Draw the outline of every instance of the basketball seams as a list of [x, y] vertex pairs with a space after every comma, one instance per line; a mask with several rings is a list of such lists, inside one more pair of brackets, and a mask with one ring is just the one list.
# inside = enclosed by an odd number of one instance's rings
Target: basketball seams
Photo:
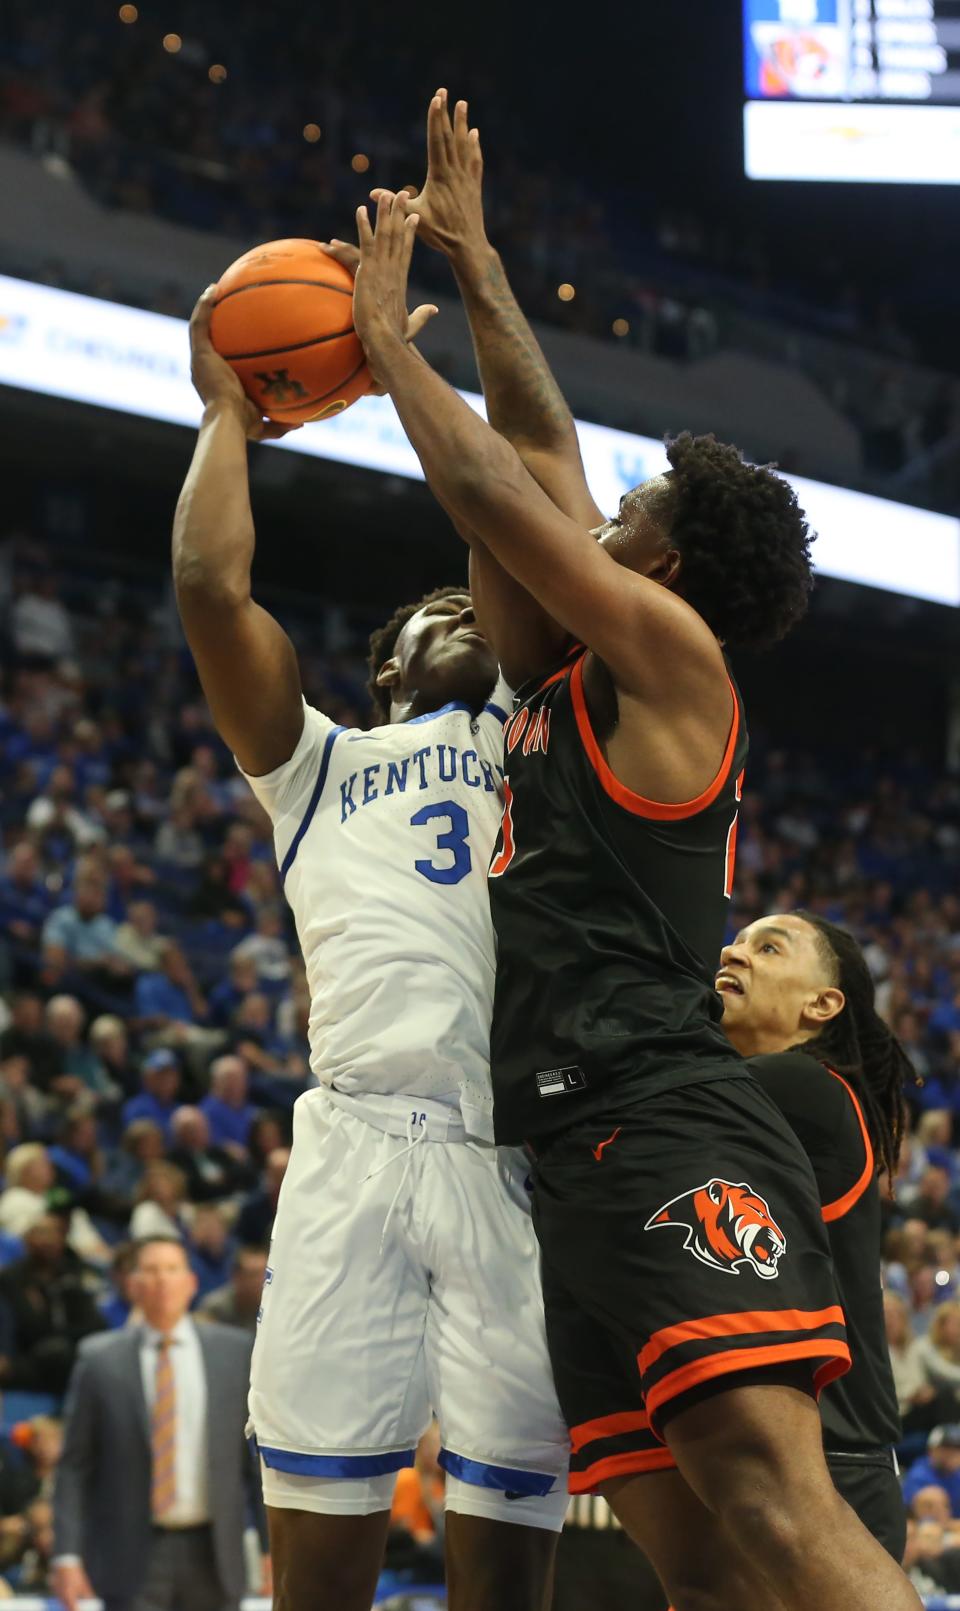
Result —
[[316, 336], [300, 342], [245, 352], [225, 353], [220, 354], [228, 361], [255, 359], [298, 351], [355, 334], [353, 325], [326, 335]]
[[228, 299], [253, 289], [260, 289], [274, 285], [308, 285], [320, 287], [351, 298], [353, 294], [352, 289], [325, 281], [310, 278], [291, 277], [272, 279], [245, 283], [220, 294], [214, 303], [214, 310]]
[[[338, 324], [350, 311], [343, 305], [329, 302], [327, 292], [353, 299], [353, 281], [341, 266], [321, 255], [314, 242], [296, 241], [274, 243], [232, 263], [215, 291], [211, 332], [214, 347], [237, 374], [248, 396], [263, 413], [288, 425], [305, 423], [349, 406], [370, 387], [366, 363], [353, 323]], [[243, 291], [257, 291], [255, 299], [227, 307]]]

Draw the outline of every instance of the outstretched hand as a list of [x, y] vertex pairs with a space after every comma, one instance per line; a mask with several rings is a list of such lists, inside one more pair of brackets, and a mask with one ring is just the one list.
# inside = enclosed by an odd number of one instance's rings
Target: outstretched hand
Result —
[[191, 376], [195, 388], [205, 406], [223, 405], [235, 408], [242, 418], [248, 439], [258, 441], [279, 439], [300, 426], [282, 424], [266, 419], [247, 395], [238, 376], [229, 364], [213, 347], [210, 332], [211, 321], [218, 286], [212, 284], [201, 294], [190, 318]]
[[[426, 180], [420, 192], [412, 197], [401, 191], [400, 204], [407, 212], [419, 215], [419, 236], [429, 245], [452, 257], [465, 248], [485, 243], [482, 192], [483, 163], [478, 129], [469, 127], [467, 101], [457, 101], [451, 119], [447, 89], [439, 89], [430, 102], [427, 123], [428, 168]], [[371, 194], [373, 200], [379, 200], [381, 192], [375, 189]]]
[[[320, 248], [356, 278], [361, 259], [360, 247], [335, 238], [327, 242], [319, 242]], [[425, 304], [417, 307], [407, 318], [406, 333], [405, 338], [408, 344], [412, 344], [426, 325], [439, 311], [434, 304]], [[369, 389], [369, 395], [385, 395], [385, 388], [374, 382]]]
[[[396, 193], [380, 191], [375, 227], [371, 225], [367, 206], [358, 208], [359, 263], [356, 273], [353, 304], [354, 324], [375, 380], [380, 384], [382, 379], [377, 373], [377, 355], [393, 342], [408, 342], [408, 318], [406, 304], [408, 273], [418, 221], [416, 213], [407, 213]], [[416, 311], [429, 317], [438, 310], [431, 306]]]

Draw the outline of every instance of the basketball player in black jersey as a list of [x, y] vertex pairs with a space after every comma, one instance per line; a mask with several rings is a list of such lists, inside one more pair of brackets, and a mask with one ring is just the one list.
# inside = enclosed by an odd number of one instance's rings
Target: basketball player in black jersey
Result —
[[[903, 1087], [916, 1078], [905, 1051], [874, 1008], [874, 987], [860, 949], [850, 934], [812, 913], [798, 912], [756, 920], [723, 950], [715, 984], [724, 1004], [723, 1030], [787, 1120], [813, 1164], [853, 1360], [850, 1371], [824, 1389], [820, 1402], [824, 1449], [835, 1487], [895, 1561], [903, 1560], [907, 1519], [892, 1448], [900, 1437], [900, 1423], [884, 1328], [881, 1277], [881, 1210], [878, 1170], [895, 1174], [904, 1118]], [[680, 1608], [692, 1604], [700, 1611], [733, 1611], [752, 1602], [779, 1609], [755, 1571], [748, 1551], [735, 1549], [680, 1477], [660, 1476], [637, 1519], [636, 1534]], [[614, 1376], [584, 1382], [579, 1416], [583, 1427], [594, 1425], [616, 1406], [622, 1418], [643, 1408], [636, 1373], [628, 1360], [617, 1387]], [[574, 1455], [572, 1485], [578, 1492], [591, 1490], [606, 1445], [587, 1436]], [[644, 1469], [645, 1456], [658, 1448], [649, 1430], [638, 1429], [619, 1438], [623, 1469]]]
[[[562, 1404], [591, 1363], [578, 1349], [579, 1326], [637, 1360], [648, 1423], [691, 1487], [732, 1539], [748, 1540], [760, 1578], [790, 1611], [916, 1611], [913, 1588], [837, 1494], [825, 1465], [814, 1393], [850, 1363], [812, 1171], [789, 1127], [722, 1035], [707, 958], [719, 951], [730, 879], [737, 795], [745, 750], [742, 710], [719, 644], [774, 642], [803, 611], [810, 582], [807, 528], [788, 485], [715, 443], [681, 438], [670, 451], [671, 472], [628, 494], [617, 520], [588, 532], [583, 491], [572, 519], [525, 467], [517, 451], [472, 412], [404, 341], [406, 277], [419, 216], [405, 200], [381, 192], [375, 234], [364, 208], [358, 214], [361, 254], [353, 314], [374, 373], [391, 394], [436, 496], [471, 540], [473, 599], [510, 678], [529, 678], [506, 736], [512, 800], [490, 886], [501, 949], [492, 1043], [499, 1138], [536, 1147], [535, 1209], [543, 1256], [548, 1332]], [[629, 1531], [656, 1476], [619, 1475], [611, 1462], [605, 1491]], [[444, 114], [443, 145], [469, 163], [476, 138]], [[541, 659], [550, 622], [570, 652]], [[431, 176], [417, 203], [429, 214]]]
[[723, 951], [716, 984], [724, 1005], [723, 1029], [789, 1122], [814, 1165], [852, 1356], [851, 1371], [827, 1387], [819, 1400], [827, 1460], [836, 1486], [894, 1558], [901, 1561], [905, 1539], [905, 1514], [891, 1449], [902, 1433], [885, 1335], [881, 1278], [881, 1197], [877, 1174], [896, 1175], [905, 1116], [903, 1086], [916, 1084], [916, 1074], [900, 1042], [874, 1008], [874, 984], [859, 946], [849, 932], [812, 913], [794, 912], [755, 921]]

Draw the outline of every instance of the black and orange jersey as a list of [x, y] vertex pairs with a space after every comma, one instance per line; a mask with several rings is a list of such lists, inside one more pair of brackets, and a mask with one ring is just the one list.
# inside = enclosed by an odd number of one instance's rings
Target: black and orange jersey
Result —
[[737, 812], [748, 743], [741, 699], [731, 679], [732, 715], [723, 761], [714, 780], [700, 796], [682, 804], [659, 804], [631, 792], [614, 777], [594, 730], [584, 691], [585, 650], [580, 650], [540, 687], [519, 690], [514, 712], [505, 725], [505, 808], [501, 835], [490, 867], [490, 896], [499, 949], [491, 1050], [497, 1140], [542, 1142], [567, 1127], [671, 1087], [742, 1071], [742, 1062], [720, 1030], [722, 1004], [713, 987], [713, 968], [722, 944], [733, 873]]
[[748, 1066], [787, 1119], [811, 1161], [818, 1186], [853, 1363], [849, 1372], [824, 1390], [820, 1400], [825, 1446], [834, 1452], [894, 1445], [900, 1438], [900, 1419], [885, 1336], [881, 1276], [881, 1204], [874, 1153], [861, 1103], [851, 1084], [800, 1050], [748, 1059]]

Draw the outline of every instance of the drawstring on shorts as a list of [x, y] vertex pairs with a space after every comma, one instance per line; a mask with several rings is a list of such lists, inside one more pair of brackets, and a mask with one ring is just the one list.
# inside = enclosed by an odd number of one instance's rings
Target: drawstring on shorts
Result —
[[384, 1160], [363, 1177], [363, 1183], [367, 1182], [402, 1158], [405, 1162], [396, 1190], [391, 1201], [383, 1224], [379, 1246], [379, 1257], [383, 1254], [387, 1232], [409, 1174], [413, 1150], [426, 1139], [427, 1127], [425, 1122], [417, 1127], [418, 1132], [415, 1136], [411, 1135], [415, 1127], [413, 1114], [406, 1123], [407, 1145], [394, 1155]]

